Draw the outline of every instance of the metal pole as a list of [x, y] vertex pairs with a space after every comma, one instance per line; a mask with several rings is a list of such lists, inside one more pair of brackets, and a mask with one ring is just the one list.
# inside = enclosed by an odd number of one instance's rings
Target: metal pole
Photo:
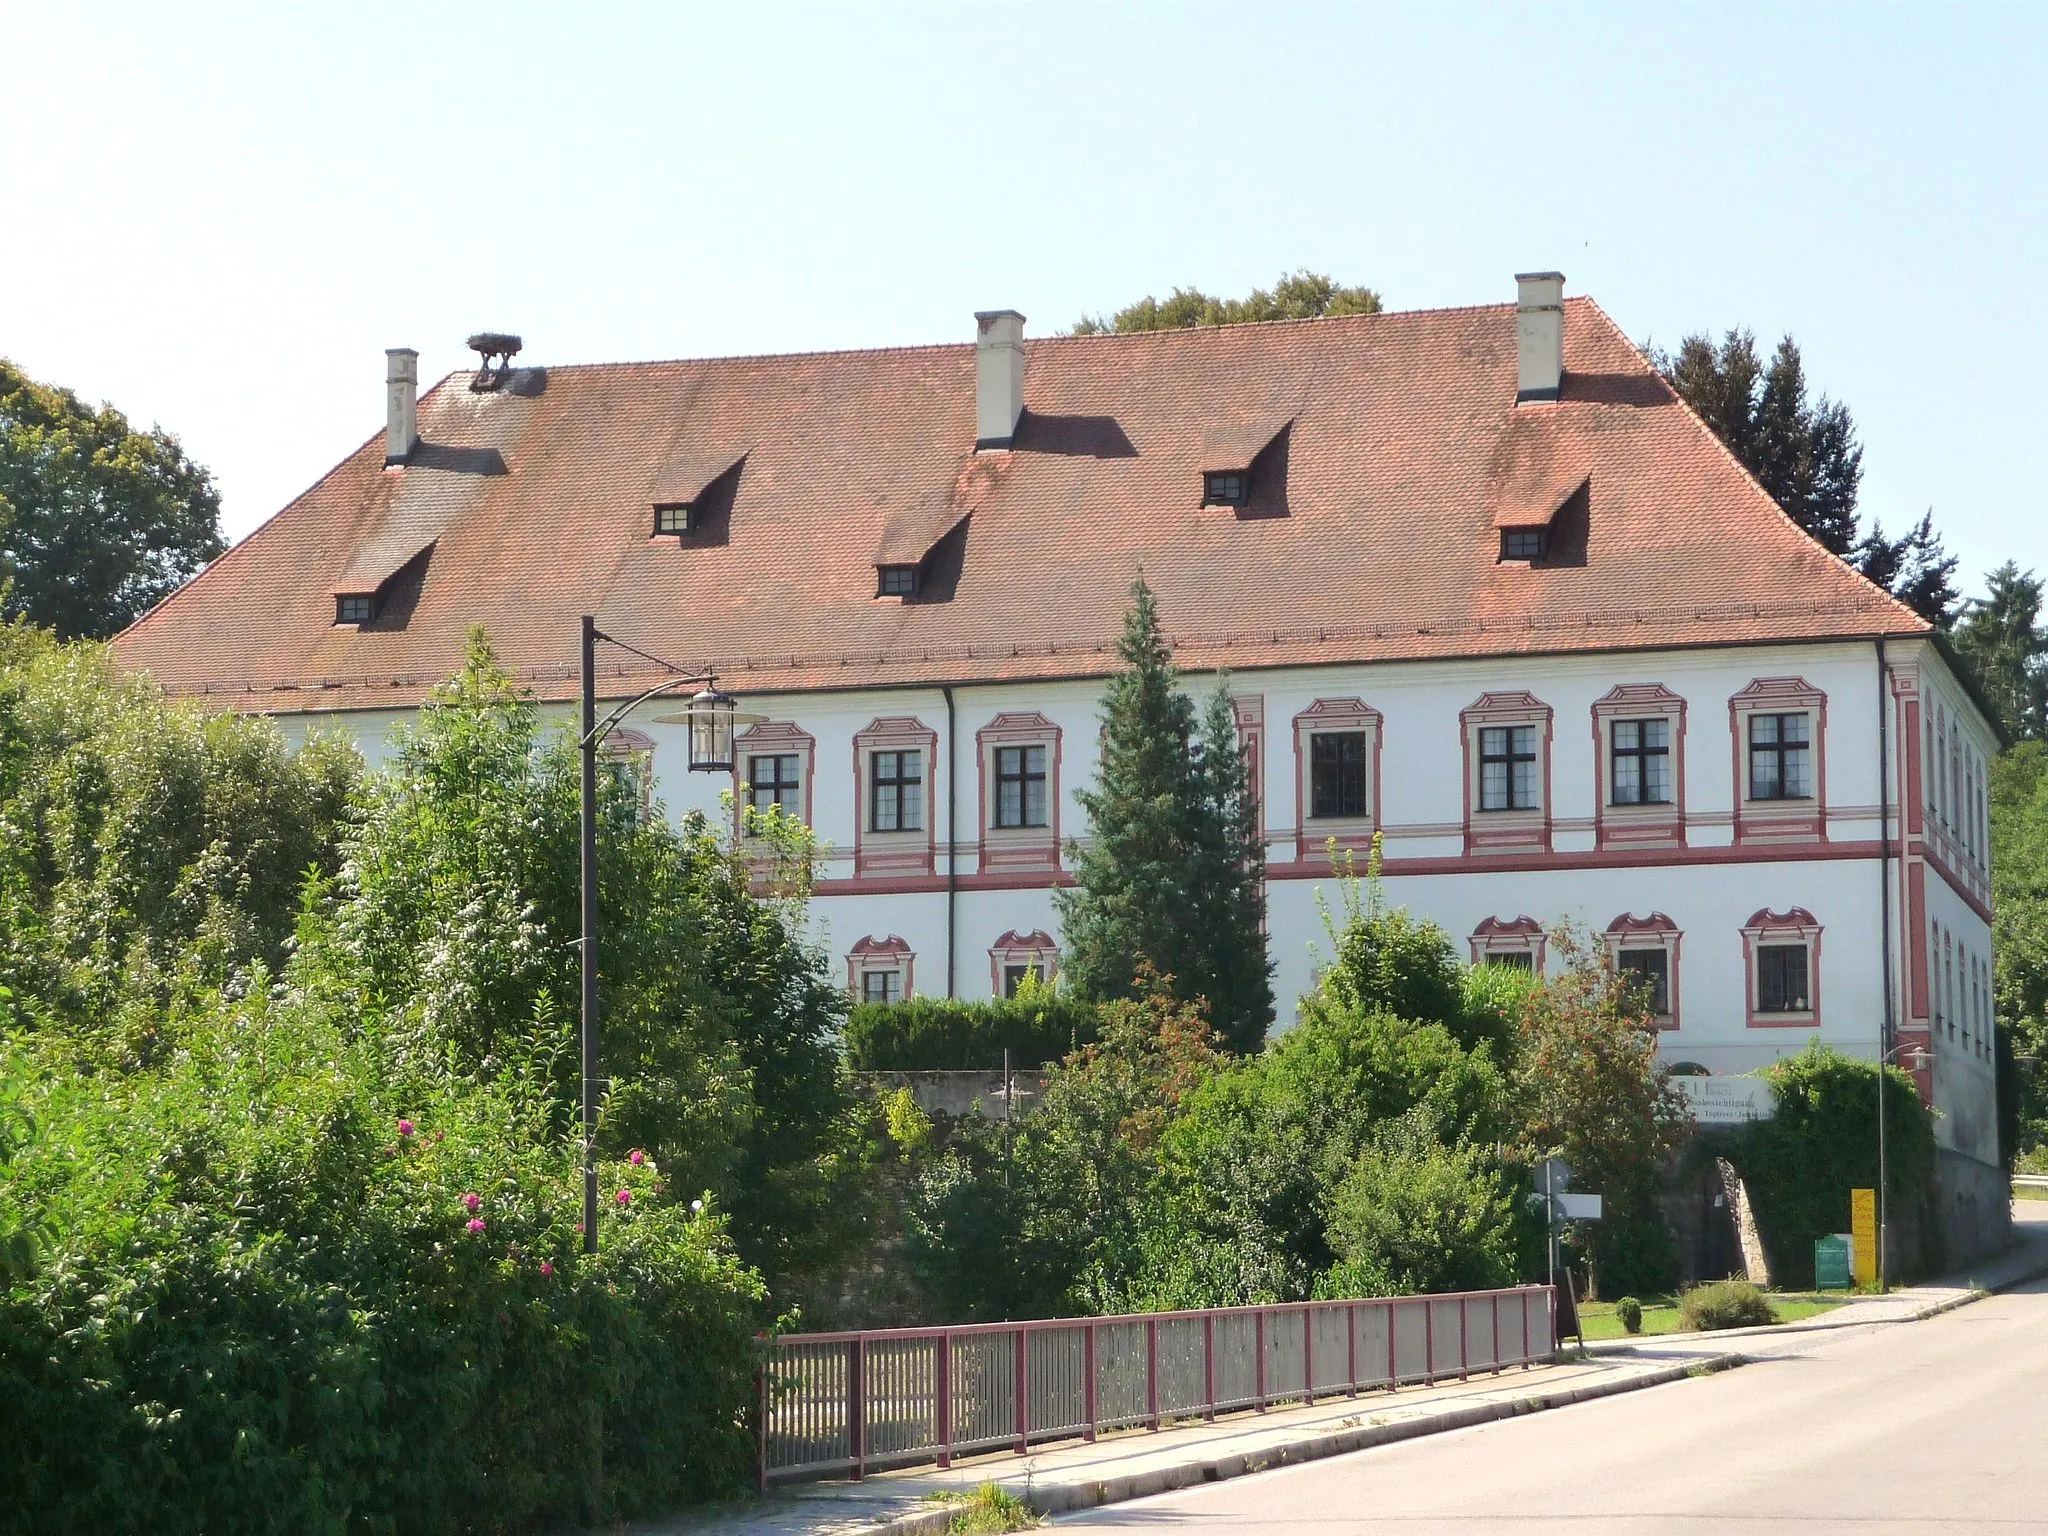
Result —
[[583, 1217], [585, 1254], [594, 1255], [599, 1251], [599, 1219], [598, 1176], [595, 1151], [598, 1115], [599, 1050], [597, 941], [598, 911], [596, 809], [596, 766], [595, 649], [597, 632], [593, 616], [584, 615], [581, 622], [581, 721], [582, 725], [580, 815], [581, 906], [581, 1046], [584, 1201]]
[[1878, 1221], [1876, 1258], [1878, 1290], [1880, 1295], [1888, 1293], [1886, 1266], [1887, 1167], [1886, 1106], [1886, 1079], [1888, 1052], [1881, 1047], [1878, 1063], [1878, 1189], [1877, 1193]]
[[1881, 634], [1876, 638], [1880, 835], [1880, 862], [1882, 998], [1878, 1085], [1879, 1175], [1877, 1198], [1877, 1261], [1879, 1294], [1887, 1292], [1886, 1258], [1888, 1205], [1885, 1134], [1885, 1074], [1894, 1028], [1891, 949], [1890, 882], [1890, 802], [1887, 718], [1888, 698], [1885, 638]]

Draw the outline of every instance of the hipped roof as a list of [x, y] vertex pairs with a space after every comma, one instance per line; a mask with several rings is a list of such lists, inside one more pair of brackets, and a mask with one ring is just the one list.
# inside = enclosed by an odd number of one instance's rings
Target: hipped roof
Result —
[[[1513, 305], [1027, 342], [1026, 410], [1012, 452], [976, 456], [973, 345], [518, 370], [504, 390], [478, 395], [456, 374], [420, 401], [422, 449], [405, 469], [383, 467], [380, 434], [117, 640], [120, 656], [177, 691], [273, 712], [410, 705], [459, 665], [469, 626], [484, 625], [505, 663], [540, 697], [571, 698], [577, 686], [578, 617], [688, 667], [715, 667], [738, 693], [1096, 675], [1110, 669], [1131, 582], [1142, 566], [1184, 667], [1196, 669], [1926, 633], [1925, 622], [1816, 544], [1786, 518], [1592, 302], [1567, 300], [1564, 391], [1556, 404], [1517, 406]], [[1568, 481], [1587, 484], [1584, 561], [1563, 566], [1499, 564], [1496, 526], [1529, 486], [1538, 506]], [[1216, 430], [1290, 424], [1259, 516], [1200, 503]], [[692, 476], [744, 455], [731, 506], [713, 537], [651, 538], [649, 491], [680, 465]], [[361, 629], [332, 624], [332, 593], [400, 566], [431, 541], [432, 553], [402, 611]], [[875, 599], [874, 564], [928, 556], [945, 546], [917, 601]], [[646, 664], [608, 654], [606, 691], [625, 693]]]

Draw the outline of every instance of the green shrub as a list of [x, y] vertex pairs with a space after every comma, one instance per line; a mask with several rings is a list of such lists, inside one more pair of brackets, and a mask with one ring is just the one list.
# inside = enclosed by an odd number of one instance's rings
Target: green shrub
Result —
[[1329, 1239], [1339, 1255], [1339, 1271], [1357, 1287], [1351, 1294], [1403, 1294], [1488, 1289], [1515, 1284], [1520, 1266], [1519, 1217], [1513, 1184], [1498, 1164], [1474, 1147], [1443, 1144], [1427, 1105], [1407, 1114], [1368, 1145], [1335, 1193], [1329, 1220]]
[[[1779, 1060], [1766, 1073], [1776, 1100], [1775, 1113], [1726, 1136], [1702, 1140], [1695, 1155], [1724, 1154], [1738, 1168], [1748, 1190], [1774, 1282], [1795, 1289], [1812, 1285], [1814, 1240], [1850, 1228], [1850, 1190], [1877, 1185], [1877, 1067], [1815, 1041], [1799, 1054]], [[1935, 1161], [1932, 1121], [1909, 1076], [1895, 1068], [1886, 1070], [1888, 1157], [1893, 1217], [1919, 1206], [1927, 1197]]]
[[7, 1529], [179, 1532], [503, 1530], [622, 1517], [737, 1488], [752, 1463], [743, 1417], [762, 1307], [759, 1281], [737, 1262], [720, 1220], [666, 1195], [651, 1164], [606, 1164], [604, 1252], [594, 1263], [580, 1253], [580, 1178], [574, 1145], [546, 1131], [554, 1109], [514, 1072], [484, 1083], [413, 1062], [336, 1026], [260, 978], [247, 1000], [186, 1024], [164, 1069], [79, 1077], [38, 1057], [19, 1035], [4, 1063], [39, 1131], [0, 1172], [0, 1200], [44, 1224], [33, 1272], [0, 1293], [0, 1504]]
[[848, 1065], [859, 1071], [999, 1070], [1007, 1047], [1013, 1069], [1029, 1071], [1060, 1060], [1098, 1038], [1097, 1007], [1058, 992], [1044, 991], [1034, 996], [973, 1002], [920, 997], [893, 1004], [860, 1004], [853, 1008], [844, 1033]]
[[1616, 1318], [1626, 1334], [1633, 1335], [1639, 1334], [1642, 1329], [1642, 1307], [1640, 1301], [1632, 1296], [1623, 1296], [1616, 1301], [1614, 1310]]
[[1750, 1283], [1730, 1280], [1696, 1287], [1685, 1292], [1680, 1299], [1681, 1327], [1688, 1330], [1706, 1331], [1768, 1325], [1778, 1320], [1768, 1299], [1760, 1289]]

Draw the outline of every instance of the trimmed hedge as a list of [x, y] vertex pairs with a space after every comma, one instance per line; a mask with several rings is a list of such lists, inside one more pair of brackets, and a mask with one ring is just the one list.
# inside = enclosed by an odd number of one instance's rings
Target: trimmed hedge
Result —
[[896, 1004], [861, 1004], [854, 1007], [844, 1033], [848, 1065], [858, 1071], [1000, 1070], [1007, 1047], [1015, 1070], [1032, 1070], [1060, 1060], [1098, 1038], [1097, 1007], [1058, 993], [1043, 993], [1035, 997], [972, 1002], [920, 997]]

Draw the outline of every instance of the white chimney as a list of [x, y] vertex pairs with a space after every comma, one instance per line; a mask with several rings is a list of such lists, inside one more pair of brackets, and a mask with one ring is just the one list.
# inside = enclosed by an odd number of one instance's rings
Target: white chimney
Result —
[[1023, 342], [1024, 316], [1012, 309], [977, 313], [976, 376], [977, 398], [977, 452], [1010, 449], [1022, 411], [1025, 364]]
[[1518, 274], [1517, 339], [1518, 359], [1517, 402], [1552, 401], [1559, 399], [1563, 369], [1563, 274], [1556, 271]]
[[417, 418], [417, 350], [409, 348], [387, 348], [387, 467], [407, 463], [418, 441]]

